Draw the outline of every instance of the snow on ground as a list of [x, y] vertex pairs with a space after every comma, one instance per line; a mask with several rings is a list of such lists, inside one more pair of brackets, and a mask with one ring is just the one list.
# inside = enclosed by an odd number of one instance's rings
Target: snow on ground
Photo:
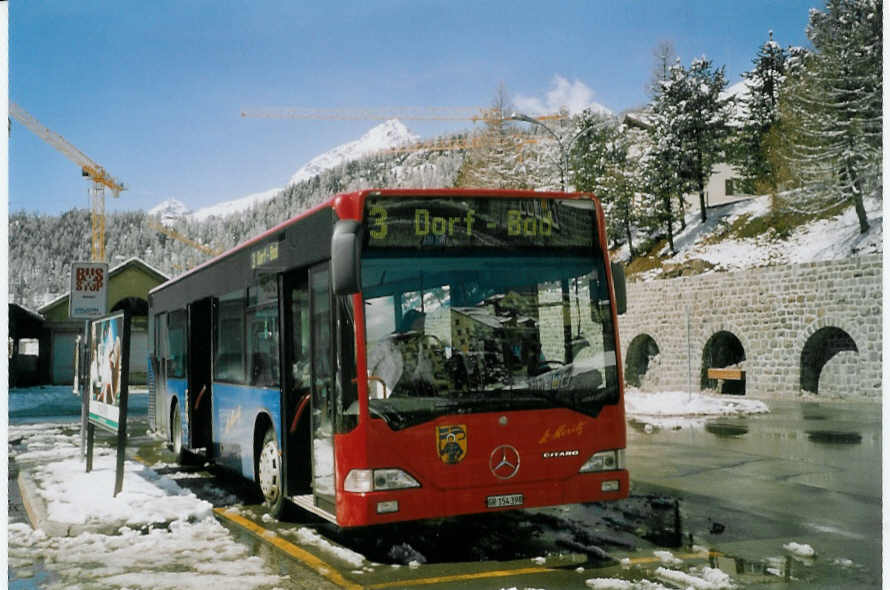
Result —
[[[72, 425], [54, 424], [10, 425], [8, 435], [10, 456], [23, 466], [27, 465], [40, 495], [46, 503], [48, 517], [58, 522], [86, 524], [85, 528], [103, 521], [105, 532], [91, 531], [68, 537], [50, 537], [24, 523], [10, 523], [8, 530], [8, 550], [10, 571], [18, 578], [27, 578], [38, 569], [51, 571], [52, 579], [46, 588], [97, 587], [128, 588], [244, 590], [280, 587], [283, 578], [268, 568], [260, 557], [251, 556], [248, 549], [212, 517], [210, 504], [181, 489], [173, 480], [160, 476], [152, 469], [127, 461], [122, 492], [113, 498], [114, 460], [110, 449], [96, 447], [94, 455], [94, 470], [87, 474], [79, 458], [79, 434]], [[111, 521], [117, 529], [110, 532], [106, 528]]]
[[212, 516], [212, 505], [181, 488], [175, 481], [160, 476], [152, 469], [131, 461], [124, 461], [124, 487], [117, 496], [113, 496], [115, 477], [115, 457], [110, 455], [94, 457], [93, 470], [87, 474], [80, 458], [70, 458], [40, 466], [32, 474], [46, 502], [47, 517], [54, 522], [106, 526], [110, 523], [138, 527], [181, 520], [194, 521]]
[[783, 545], [783, 548], [794, 555], [801, 557], [815, 557], [815, 550], [809, 544], [802, 544], [795, 542], [790, 542]]
[[299, 545], [310, 545], [316, 547], [326, 554], [334, 556], [354, 568], [359, 568], [366, 565], [367, 561], [364, 555], [332, 543], [312, 529], [304, 527], [301, 527], [293, 531], [289, 530], [283, 531], [285, 535], [294, 537]]
[[662, 567], [657, 568], [655, 572], [656, 577], [672, 584], [685, 588], [692, 588], [696, 590], [721, 590], [730, 589], [735, 587], [729, 575], [719, 569], [705, 566], [701, 568], [693, 568], [689, 573]]
[[634, 388], [627, 387], [625, 394], [625, 412], [627, 419], [639, 423], [645, 424], [647, 433], [659, 429], [676, 429], [701, 425], [709, 418], [724, 416], [735, 416], [768, 413], [770, 409], [763, 401], [702, 393], [670, 392], [644, 393]]
[[73, 537], [48, 537], [40, 530], [32, 530], [26, 523], [9, 524], [9, 565], [21, 578], [27, 576], [27, 570], [40, 564], [57, 577], [47, 588], [85, 587], [167, 589], [185, 589], [246, 590], [272, 587], [280, 583], [282, 578], [269, 570], [262, 558], [251, 556], [245, 546], [235, 541], [230, 533], [212, 517], [196, 522], [175, 521], [166, 529], [151, 529], [146, 534], [124, 526], [114, 535], [86, 533]]
[[[709, 210], [709, 219], [702, 224], [698, 210], [687, 214], [687, 228], [673, 237], [677, 254], [666, 261], [673, 265], [701, 259], [715, 266], [711, 271], [733, 271], [779, 264], [797, 264], [840, 259], [882, 252], [883, 201], [879, 199], [868, 199], [864, 202], [871, 229], [864, 235], [860, 234], [857, 215], [852, 207], [848, 207], [838, 216], [813, 222], [795, 229], [787, 239], [781, 240], [769, 234], [743, 239], [723, 239], [712, 243], [708, 240], [718, 232], [721, 226], [730, 226], [744, 215], [752, 219], [770, 214], [772, 199], [768, 194], [738, 201], [732, 204]], [[641, 281], [656, 278], [662, 271], [655, 269], [637, 275]], [[619, 257], [627, 259], [626, 244], [619, 252]], [[666, 257], [669, 253], [667, 245], [659, 254]]]

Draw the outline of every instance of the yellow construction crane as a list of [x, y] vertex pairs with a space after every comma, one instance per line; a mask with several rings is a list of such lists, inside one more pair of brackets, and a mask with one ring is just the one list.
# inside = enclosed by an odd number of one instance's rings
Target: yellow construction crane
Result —
[[167, 227], [162, 224], [151, 219], [147, 219], [146, 224], [152, 229], [184, 243], [200, 251], [212, 256], [216, 256], [222, 253], [223, 250], [213, 248], [200, 243], [189, 238], [171, 228]]
[[105, 239], [104, 188], [110, 188], [115, 199], [125, 187], [123, 183], [113, 178], [107, 171], [84, 154], [61, 136], [40, 123], [35, 118], [14, 102], [9, 101], [9, 114], [46, 142], [62, 153], [81, 168], [83, 176], [89, 177], [93, 183], [90, 189], [92, 236], [91, 247], [91, 259], [95, 262], [105, 262]]

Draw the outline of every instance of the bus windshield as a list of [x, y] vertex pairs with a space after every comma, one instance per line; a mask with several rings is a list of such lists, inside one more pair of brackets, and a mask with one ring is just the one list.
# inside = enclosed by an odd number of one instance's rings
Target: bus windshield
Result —
[[548, 252], [542, 249], [509, 255], [509, 251], [461, 251], [460, 255], [369, 249], [363, 257], [362, 278], [365, 311], [371, 416], [384, 419], [393, 429], [403, 429], [447, 414], [559, 408], [565, 408], [596, 417], [603, 405], [619, 402], [614, 331], [608, 285], [602, 258], [591, 253]]

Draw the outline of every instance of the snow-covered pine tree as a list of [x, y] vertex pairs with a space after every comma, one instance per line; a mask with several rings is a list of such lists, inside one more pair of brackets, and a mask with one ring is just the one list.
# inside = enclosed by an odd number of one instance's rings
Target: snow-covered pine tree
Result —
[[779, 116], [779, 93], [785, 79], [785, 73], [788, 54], [773, 38], [773, 32], [769, 30], [769, 39], [759, 49], [753, 61], [754, 67], [751, 71], [742, 74], [748, 90], [747, 95], [742, 99], [741, 120], [736, 122], [738, 126], [732, 139], [732, 160], [738, 167], [743, 179], [758, 192], [777, 189], [778, 179], [772, 160], [767, 152], [769, 145], [765, 140], [770, 132], [775, 126]]
[[645, 209], [652, 211], [648, 216], [666, 230], [671, 251], [676, 252], [673, 240], [673, 225], [677, 217], [676, 206], [689, 186], [688, 163], [685, 158], [686, 140], [686, 130], [691, 126], [688, 120], [690, 116], [685, 106], [690, 99], [685, 71], [679, 61], [671, 67], [669, 79], [660, 82], [660, 91], [656, 92], [649, 106], [651, 112], [649, 133], [650, 141], [643, 158], [647, 200]]
[[861, 233], [867, 233], [869, 226], [863, 200], [866, 195], [882, 196], [882, 0], [827, 0], [825, 11], [811, 10], [807, 33], [815, 51], [803, 53], [793, 64], [782, 106], [782, 117], [787, 120], [786, 130], [790, 134], [787, 157], [789, 166], [801, 185], [795, 195], [799, 206], [810, 211], [816, 211], [844, 201], [850, 202], [856, 211]]
[[636, 221], [635, 211], [632, 203], [638, 184], [634, 158], [630, 157], [631, 141], [628, 132], [615, 117], [587, 109], [575, 118], [577, 138], [572, 146], [570, 157], [573, 183], [576, 190], [592, 192], [599, 197], [603, 205], [608, 225], [608, 233], [614, 244], [621, 244], [621, 237], [627, 240], [631, 256], [634, 255], [632, 231]]
[[688, 70], [676, 69], [679, 76], [667, 92], [669, 99], [674, 101], [678, 114], [676, 125], [682, 147], [681, 173], [699, 195], [700, 211], [702, 223], [708, 219], [704, 190], [716, 164], [726, 159], [726, 141], [728, 134], [728, 124], [731, 114], [731, 99], [720, 98], [727, 85], [723, 67], [715, 69], [709, 59], [702, 57], [692, 61]]

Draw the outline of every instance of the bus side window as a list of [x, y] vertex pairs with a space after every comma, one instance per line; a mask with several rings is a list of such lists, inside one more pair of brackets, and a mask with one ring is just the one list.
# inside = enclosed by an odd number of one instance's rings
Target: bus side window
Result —
[[232, 383], [241, 383], [245, 381], [243, 341], [244, 311], [244, 290], [239, 290], [223, 296], [219, 300], [216, 335], [215, 356], [215, 380]]
[[290, 336], [288, 343], [290, 350], [287, 360], [289, 366], [285, 368], [290, 372], [290, 376], [292, 383], [292, 392], [295, 401], [309, 390], [311, 379], [311, 367], [309, 354], [310, 340], [309, 298], [307, 287], [304, 285], [290, 289]]
[[248, 312], [248, 355], [250, 384], [268, 387], [276, 387], [279, 382], [279, 332], [277, 314], [277, 306], [265, 306]]
[[168, 315], [168, 330], [169, 346], [167, 352], [169, 355], [167, 362], [167, 376], [175, 378], [186, 378], [187, 356], [187, 343], [186, 338], [187, 314], [185, 310], [178, 310]]

